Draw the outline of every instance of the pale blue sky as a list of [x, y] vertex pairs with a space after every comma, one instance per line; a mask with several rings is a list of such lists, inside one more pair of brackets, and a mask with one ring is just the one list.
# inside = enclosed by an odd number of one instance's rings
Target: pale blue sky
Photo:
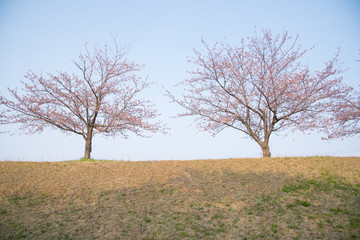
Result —
[[[0, 0], [0, 91], [6, 94], [6, 87], [20, 87], [19, 82], [27, 71], [31, 70], [36, 73], [74, 70], [73, 62], [81, 51], [85, 42], [92, 44], [110, 42], [112, 34], [117, 36], [122, 42], [132, 44], [127, 56], [133, 60], [147, 65], [142, 74], [158, 84], [143, 93], [155, 102], [156, 106], [162, 114], [161, 119], [171, 128], [170, 135], [157, 134], [150, 138], [145, 139], [132, 135], [127, 139], [95, 136], [92, 157], [99, 159], [134, 160], [159, 160], [243, 157], [261, 157], [261, 151], [257, 144], [240, 133], [229, 129], [214, 137], [205, 132], [199, 132], [192, 118], [170, 118], [183, 110], [179, 107], [171, 104], [167, 98], [161, 95], [162, 86], [171, 90], [174, 84], [185, 79], [192, 66], [186, 61], [186, 56], [193, 56], [192, 48], [201, 48], [201, 36], [210, 43], [227, 38], [228, 43], [235, 44], [241, 39], [253, 34], [255, 25], [258, 29], [267, 28], [278, 34], [287, 29], [291, 35], [300, 34], [299, 43], [306, 48], [316, 45], [315, 49], [305, 57], [304, 62], [315, 68], [321, 67], [323, 63], [331, 58], [337, 47], [341, 47], [340, 55], [345, 67], [350, 69], [344, 74], [344, 82], [358, 88], [360, 81], [360, 63], [354, 61], [359, 58], [360, 40], [360, 1], [352, 0], [320, 0], [282, 1], [278, 0], [266, 1], [226, 1], [197, 0], [185, 1], [120, 1], [32, 0]], [[38, 135], [19, 135], [4, 134], [0, 135], [0, 160], [19, 160], [46, 161], [79, 159], [83, 156], [84, 142], [80, 136], [65, 135], [55, 130], [49, 129]], [[280, 136], [273, 135], [270, 144], [273, 156], [306, 156], [317, 155], [360, 156], [360, 136], [329, 142], [321, 140], [321, 134], [312, 132], [307, 135], [297, 132], [282, 132]], [[15, 126], [1, 127], [6, 130], [13, 130]], [[177, 89], [175, 94], [182, 94]]]

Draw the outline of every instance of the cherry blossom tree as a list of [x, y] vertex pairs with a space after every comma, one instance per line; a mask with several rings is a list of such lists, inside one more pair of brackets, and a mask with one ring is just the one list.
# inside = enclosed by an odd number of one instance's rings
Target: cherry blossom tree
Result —
[[189, 62], [197, 66], [197, 70], [189, 72], [191, 77], [177, 85], [184, 88], [185, 93], [182, 97], [178, 98], [169, 91], [165, 92], [173, 101], [184, 107], [187, 111], [177, 116], [196, 116], [199, 128], [215, 135], [227, 127], [240, 131], [255, 141], [262, 149], [263, 157], [270, 157], [269, 141], [272, 134], [285, 129], [313, 130], [323, 125], [325, 110], [331, 106], [333, 100], [343, 96], [348, 89], [342, 85], [341, 69], [337, 66], [338, 58], [338, 51], [332, 59], [325, 63], [324, 68], [318, 71], [311, 71], [309, 67], [300, 62], [308, 50], [301, 50], [301, 46], [297, 44], [298, 36], [294, 38], [289, 36], [287, 32], [273, 36], [270, 30], [263, 30], [261, 35], [255, 32], [255, 36], [243, 39], [238, 47], [232, 46], [226, 43], [217, 43], [212, 46], [202, 40], [205, 49], [204, 53], [194, 49], [195, 57], [189, 58]]
[[[329, 140], [339, 138], [350, 137], [356, 135], [360, 133], [360, 92], [351, 87], [348, 87], [348, 91], [341, 97], [336, 99], [336, 100], [331, 106], [329, 110], [329, 115], [324, 123], [323, 130], [328, 135], [322, 139]], [[360, 59], [355, 61], [360, 62]]]
[[118, 42], [114, 40], [114, 47], [105, 46], [101, 48], [97, 46], [89, 49], [86, 44], [84, 54], [80, 54], [78, 60], [75, 64], [80, 74], [71, 74], [64, 72], [49, 73], [44, 76], [29, 71], [21, 83], [23, 87], [20, 92], [16, 89], [9, 89], [9, 97], [0, 96], [0, 103], [3, 107], [1, 118], [3, 124], [17, 123], [21, 125], [21, 132], [32, 134], [40, 132], [46, 127], [52, 127], [67, 133], [81, 135], [85, 141], [85, 149], [84, 158], [90, 158], [92, 149], [92, 140], [94, 135], [101, 134], [108, 136], [119, 136], [128, 137], [129, 132], [145, 137], [147, 133], [164, 132], [165, 128], [160, 121], [151, 121], [159, 116], [150, 101], [142, 99], [139, 95], [144, 89], [150, 86], [150, 82], [136, 75], [144, 66], [130, 61], [125, 58], [126, 48], [121, 46]]
[[332, 112], [332, 118], [330, 118], [330, 122], [329, 127], [325, 127], [325, 130], [328, 135], [325, 139], [330, 139], [348, 137], [360, 134], [360, 93], [354, 90], [343, 98], [338, 100], [331, 110]]
[[[0, 109], [0, 125], [6, 124], [7, 120], [6, 122], [5, 110], [4, 109]], [[0, 130], [0, 133], [4, 133], [4, 131]], [[2, 104], [1, 103], [0, 101], [0, 108]]]
[[[349, 91], [341, 98], [337, 99], [336, 103], [332, 105], [331, 112], [331, 119], [327, 122], [331, 122], [330, 127], [326, 127], [324, 128], [327, 135], [326, 139], [332, 139], [339, 138], [348, 137], [360, 134], [360, 92], [350, 87], [351, 91]], [[357, 62], [360, 62], [358, 59]]]

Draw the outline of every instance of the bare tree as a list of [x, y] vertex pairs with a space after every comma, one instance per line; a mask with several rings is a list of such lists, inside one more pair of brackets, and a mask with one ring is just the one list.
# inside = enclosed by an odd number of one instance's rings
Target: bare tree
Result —
[[14, 89], [9, 89], [10, 99], [0, 95], [0, 102], [4, 109], [2, 115], [2, 123], [21, 123], [21, 130], [31, 134], [40, 132], [46, 127], [53, 127], [67, 133], [72, 133], [82, 136], [85, 141], [85, 149], [84, 158], [90, 158], [92, 149], [92, 139], [95, 134], [102, 134], [108, 136], [115, 136], [120, 135], [126, 138], [129, 131], [143, 137], [145, 132], [152, 132], [165, 131], [160, 121], [150, 122], [159, 115], [150, 102], [139, 97], [141, 92], [151, 84], [135, 74], [144, 67], [136, 63], [129, 61], [125, 58], [126, 48], [121, 46], [118, 42], [114, 41], [114, 47], [110, 48], [106, 44], [103, 48], [95, 47], [89, 49], [86, 45], [84, 54], [80, 54], [79, 58], [75, 65], [79, 71], [78, 75], [60, 71], [54, 74], [38, 75], [30, 71], [25, 75], [25, 80], [21, 81], [23, 87], [21, 91]]
[[197, 116], [198, 126], [205, 131], [209, 131], [215, 135], [226, 128], [232, 128], [245, 134], [260, 145], [264, 157], [270, 157], [269, 141], [271, 134], [287, 128], [293, 128], [305, 131], [317, 128], [323, 121], [324, 110], [329, 108], [333, 100], [338, 98], [348, 91], [342, 84], [341, 70], [337, 68], [338, 53], [334, 58], [327, 62], [322, 70], [311, 72], [308, 66], [302, 64], [301, 60], [307, 51], [302, 49], [297, 43], [298, 37], [294, 38], [290, 37], [287, 32], [273, 36], [270, 30], [263, 30], [261, 37], [255, 32], [255, 36], [242, 40], [239, 47], [234, 47], [227, 44], [217, 43], [211, 47], [204, 40], [205, 54], [194, 49], [195, 57], [188, 60], [197, 66], [197, 70], [189, 72], [192, 77], [178, 84], [186, 91], [182, 98], [177, 98], [169, 91], [165, 94], [188, 111], [178, 116]]

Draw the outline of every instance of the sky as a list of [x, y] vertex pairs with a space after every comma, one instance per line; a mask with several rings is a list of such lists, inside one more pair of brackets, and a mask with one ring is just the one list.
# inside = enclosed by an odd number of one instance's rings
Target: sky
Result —
[[[360, 0], [306, 0], [298, 1], [276, 0], [269, 1], [263, 0], [244, 1], [228, 0], [215, 1], [209, 0], [156, 1], [64, 0], [0, 0], [0, 92], [6, 96], [8, 88], [21, 88], [20, 82], [28, 70], [38, 73], [62, 71], [76, 72], [73, 63], [84, 48], [84, 43], [100, 45], [111, 42], [113, 35], [123, 43], [131, 45], [126, 57], [146, 66], [140, 75], [156, 83], [142, 94], [146, 98], [152, 100], [161, 114], [160, 119], [171, 129], [168, 135], [156, 134], [149, 138], [143, 138], [130, 134], [129, 140], [120, 137], [107, 138], [96, 135], [93, 140], [92, 158], [99, 159], [135, 161], [158, 160], [179, 160], [258, 157], [262, 156], [260, 147], [242, 133], [228, 129], [213, 137], [208, 133], [199, 130], [191, 117], [183, 118], [173, 118], [177, 114], [183, 112], [182, 108], [172, 103], [162, 94], [164, 88], [174, 92], [178, 96], [182, 94], [175, 84], [189, 77], [188, 73], [194, 66], [187, 62], [187, 57], [194, 56], [193, 49], [201, 49], [201, 38], [210, 43], [225, 40], [235, 46], [241, 39], [253, 35], [255, 29], [269, 29], [274, 33], [282, 33], [287, 30], [291, 36], [299, 35], [299, 42], [304, 49], [316, 47], [304, 57], [303, 62], [315, 69], [320, 69], [334, 54], [339, 46], [343, 68], [348, 70], [343, 74], [344, 82], [358, 89], [360, 82], [360, 63], [355, 61], [360, 58]], [[17, 134], [18, 126], [0, 126], [2, 131], [11, 131], [0, 135], [0, 160], [25, 161], [59, 161], [80, 159], [84, 153], [84, 141], [80, 136], [64, 134], [54, 129], [45, 129], [42, 133], [33, 135]], [[296, 156], [360, 156], [360, 136], [328, 141], [321, 140], [322, 134], [315, 132], [290, 132], [285, 130], [276, 135], [271, 135], [270, 148], [273, 157]]]

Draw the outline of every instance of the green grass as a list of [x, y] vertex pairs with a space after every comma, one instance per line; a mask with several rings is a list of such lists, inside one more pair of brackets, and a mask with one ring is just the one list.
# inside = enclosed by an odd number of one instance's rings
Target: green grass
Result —
[[309, 157], [305, 158], [240, 159], [185, 161], [128, 162], [84, 160], [83, 161], [44, 163], [12, 162], [0, 162], [0, 239], [360, 239], [360, 158]]

